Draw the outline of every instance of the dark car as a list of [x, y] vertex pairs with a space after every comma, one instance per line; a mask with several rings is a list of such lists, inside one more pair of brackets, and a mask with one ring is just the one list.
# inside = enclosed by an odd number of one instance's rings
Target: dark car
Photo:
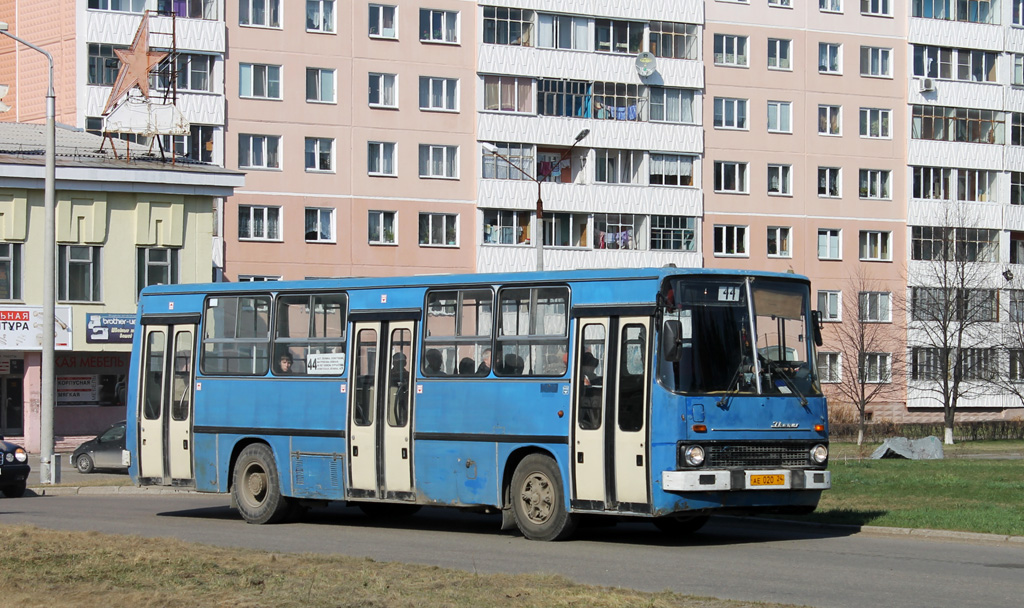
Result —
[[13, 443], [4, 440], [0, 436], [0, 491], [5, 497], [13, 498], [22, 496], [26, 490], [28, 477], [31, 469], [28, 463], [28, 455], [24, 448]]
[[90, 473], [97, 469], [127, 469], [122, 460], [122, 453], [125, 448], [125, 420], [114, 424], [98, 436], [81, 444], [73, 453], [71, 463], [82, 473]]

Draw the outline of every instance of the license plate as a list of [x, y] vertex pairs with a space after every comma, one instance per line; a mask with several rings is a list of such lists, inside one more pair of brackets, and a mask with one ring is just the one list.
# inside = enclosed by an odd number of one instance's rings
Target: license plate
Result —
[[750, 475], [750, 486], [786, 486], [786, 479], [785, 475], [779, 474], [769, 474], [765, 475]]

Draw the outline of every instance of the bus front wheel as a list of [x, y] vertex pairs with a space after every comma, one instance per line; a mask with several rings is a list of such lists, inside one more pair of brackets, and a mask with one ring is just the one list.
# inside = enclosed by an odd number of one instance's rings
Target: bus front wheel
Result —
[[551, 458], [538, 454], [531, 454], [524, 458], [517, 467], [513, 475], [510, 496], [514, 515], [517, 526], [526, 538], [533, 540], [552, 541], [565, 539], [574, 531], [578, 518], [566, 510], [562, 480], [558, 467]]
[[247, 523], [256, 524], [276, 523], [283, 520], [290, 513], [290, 506], [287, 499], [281, 495], [278, 474], [271, 449], [266, 444], [254, 443], [244, 448], [236, 461], [232, 491], [238, 510]]

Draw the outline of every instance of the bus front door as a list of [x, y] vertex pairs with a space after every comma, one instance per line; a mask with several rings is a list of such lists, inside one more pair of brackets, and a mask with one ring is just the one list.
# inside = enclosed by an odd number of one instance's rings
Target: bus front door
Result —
[[348, 436], [350, 471], [348, 498], [355, 500], [370, 498], [405, 501], [414, 501], [411, 440], [412, 379], [415, 361], [414, 348], [414, 321], [357, 322], [354, 327], [356, 359], [350, 384], [354, 391], [349, 400]]
[[139, 428], [139, 473], [142, 485], [194, 485], [192, 449], [192, 418], [193, 414], [195, 342], [196, 326], [189, 324], [176, 325], [144, 325], [144, 356], [139, 384], [140, 403]]
[[578, 509], [623, 512], [649, 512], [648, 414], [650, 399], [650, 361], [649, 342], [650, 320], [646, 317], [580, 318], [576, 338], [573, 421], [573, 506]]

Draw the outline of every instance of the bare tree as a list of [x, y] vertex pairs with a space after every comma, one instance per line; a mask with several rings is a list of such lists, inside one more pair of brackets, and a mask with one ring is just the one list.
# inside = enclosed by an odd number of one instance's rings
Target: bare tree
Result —
[[[999, 368], [1000, 372], [995, 375], [994, 382], [1004, 394], [1011, 395], [1024, 404], [1024, 281], [1019, 277], [1015, 278], [1010, 268], [1001, 273], [1006, 282], [1006, 290], [1005, 307], [1003, 317], [1007, 322], [1003, 327], [1001, 357]], [[1024, 261], [1016, 259], [1011, 254], [1011, 263]]]

